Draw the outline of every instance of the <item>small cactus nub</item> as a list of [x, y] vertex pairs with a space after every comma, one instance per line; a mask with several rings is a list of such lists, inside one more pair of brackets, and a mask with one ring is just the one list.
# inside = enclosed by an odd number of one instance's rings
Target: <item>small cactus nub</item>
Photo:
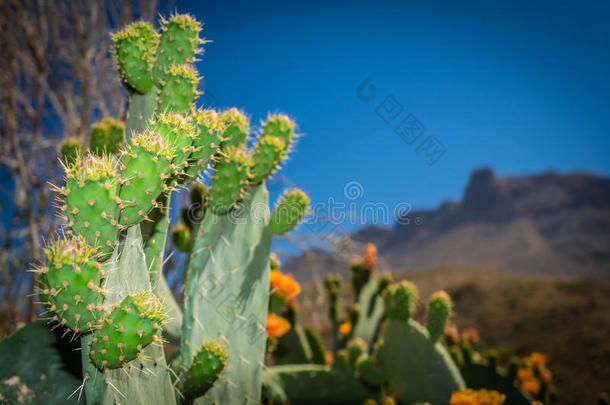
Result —
[[271, 228], [274, 234], [279, 235], [285, 234], [296, 227], [306, 214], [309, 206], [309, 197], [301, 190], [296, 188], [288, 191], [281, 197], [275, 208], [271, 218]]
[[451, 314], [453, 305], [450, 297], [444, 290], [433, 293], [429, 300], [428, 317], [427, 327], [432, 340], [437, 340], [443, 333], [447, 320]]
[[90, 137], [90, 151], [96, 155], [101, 156], [107, 153], [110, 154], [117, 153], [123, 144], [125, 125], [122, 121], [107, 117], [92, 125]]
[[385, 311], [387, 318], [391, 321], [398, 321], [405, 322], [409, 320], [417, 302], [418, 296], [418, 291], [416, 286], [410, 282], [404, 280], [400, 282], [392, 284], [384, 290], [383, 296], [385, 305]]
[[61, 143], [60, 148], [60, 158], [64, 165], [68, 166], [73, 165], [76, 160], [78, 155], [83, 155], [83, 143], [77, 138], [71, 137], [66, 139]]
[[202, 396], [212, 387], [227, 363], [228, 353], [226, 348], [220, 343], [215, 341], [211, 341], [204, 344], [194, 357], [192, 364], [187, 372], [184, 384], [184, 394], [187, 399], [193, 399]]

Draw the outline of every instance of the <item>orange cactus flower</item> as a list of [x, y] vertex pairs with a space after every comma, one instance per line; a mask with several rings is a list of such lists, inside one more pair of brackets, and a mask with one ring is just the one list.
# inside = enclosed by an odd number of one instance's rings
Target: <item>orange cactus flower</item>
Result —
[[367, 270], [372, 270], [376, 267], [377, 255], [377, 249], [375, 245], [371, 243], [370, 243], [365, 246], [365, 250], [362, 264], [364, 268], [369, 269]]
[[329, 351], [326, 351], [325, 354], [325, 363], [328, 364], [332, 364], [334, 360], [333, 353]]
[[538, 395], [540, 393], [541, 385], [540, 381], [536, 379], [532, 379], [521, 382], [521, 386], [523, 390], [530, 394], [534, 396]]
[[548, 361], [548, 356], [544, 354], [536, 352], [529, 354], [531, 355], [526, 358], [526, 365], [531, 368], [535, 368], [540, 366], [545, 367]]
[[298, 282], [290, 275], [285, 275], [275, 269], [270, 272], [270, 287], [276, 296], [287, 302], [294, 303], [297, 295], [301, 293], [301, 288]]
[[266, 328], [269, 339], [276, 339], [282, 336], [287, 333], [291, 326], [288, 320], [273, 313], [268, 313], [266, 324]]
[[517, 381], [518, 379], [521, 383], [522, 382], [529, 380], [533, 378], [533, 374], [531, 369], [527, 368], [520, 368], [517, 373]]
[[352, 329], [352, 325], [350, 321], [348, 321], [341, 323], [339, 326], [339, 333], [344, 336], [345, 336], [349, 335]]
[[462, 338], [465, 342], [470, 344], [473, 345], [477, 344], [479, 341], [479, 336], [477, 330], [473, 328], [469, 328], [469, 329], [464, 330], [462, 334]]
[[483, 389], [479, 390], [468, 389], [460, 391], [453, 392], [450, 399], [450, 405], [501, 405], [505, 400], [506, 396], [496, 391]]

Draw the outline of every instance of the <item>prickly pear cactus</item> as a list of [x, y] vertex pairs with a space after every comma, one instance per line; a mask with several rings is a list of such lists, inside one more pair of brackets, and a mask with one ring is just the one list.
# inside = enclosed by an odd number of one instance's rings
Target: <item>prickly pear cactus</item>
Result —
[[112, 154], [117, 153], [123, 144], [124, 140], [125, 124], [118, 120], [107, 117], [92, 125], [90, 137], [90, 145], [89, 150], [94, 154], [101, 156], [105, 154]]
[[63, 238], [53, 242], [45, 249], [46, 259], [46, 264], [39, 269], [39, 291], [42, 302], [49, 313], [53, 321], [66, 326], [75, 332], [87, 333], [97, 325], [103, 314], [101, 305], [104, 297], [104, 292], [100, 287], [101, 280], [104, 273], [93, 249], [89, 247], [82, 236], [71, 238]]
[[220, 374], [225, 367], [228, 354], [226, 348], [221, 344], [215, 341], [211, 341], [204, 344], [198, 351], [193, 360], [192, 365], [187, 372], [184, 384], [184, 394], [187, 399], [193, 399], [204, 395], [214, 384], [218, 379]]

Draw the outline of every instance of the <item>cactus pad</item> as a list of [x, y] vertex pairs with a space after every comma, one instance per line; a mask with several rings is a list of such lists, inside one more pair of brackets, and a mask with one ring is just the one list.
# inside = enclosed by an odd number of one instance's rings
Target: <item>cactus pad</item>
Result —
[[123, 82], [133, 89], [140, 93], [146, 93], [150, 91], [153, 85], [151, 74], [155, 53], [159, 39], [159, 36], [148, 22], [134, 22], [112, 36], [115, 46], [115, 56], [120, 74]]
[[165, 180], [171, 176], [171, 163], [174, 152], [167, 146], [166, 139], [149, 131], [132, 138], [132, 142], [123, 152], [123, 168], [120, 181], [121, 185], [120, 196], [122, 209], [120, 221], [125, 226], [136, 224], [145, 219], [152, 208], [158, 205], [156, 199], [166, 189]]
[[160, 329], [165, 317], [162, 311], [162, 305], [154, 295], [147, 293], [140, 293], [127, 295], [119, 305], [115, 304], [114, 309], [103, 321], [103, 326], [95, 332], [91, 343], [90, 357], [96, 367], [101, 370], [117, 368], [141, 355], [142, 349], [152, 343], [156, 332]]
[[106, 153], [112, 154], [118, 152], [123, 143], [125, 128], [125, 124], [121, 121], [107, 117], [92, 125], [90, 140], [90, 151], [100, 157]]
[[384, 294], [383, 294], [387, 318], [392, 321], [397, 321], [406, 322], [409, 320], [417, 302], [418, 296], [418, 292], [417, 288], [413, 283], [406, 281], [402, 281], [391, 285], [384, 291]]
[[86, 333], [96, 325], [101, 316], [103, 293], [99, 286], [103, 274], [100, 264], [96, 262], [94, 250], [88, 246], [83, 237], [78, 236], [71, 239], [67, 238], [60, 239], [45, 247], [46, 265], [39, 270], [40, 275], [39, 280], [40, 295], [45, 307], [52, 315], [52, 319], [66, 326], [76, 332]]
[[360, 379], [366, 384], [373, 387], [378, 387], [385, 383], [387, 377], [384, 370], [376, 359], [368, 356], [367, 354], [363, 354], [356, 360], [356, 367], [357, 373]]
[[275, 115], [270, 115], [265, 123], [263, 123], [263, 136], [271, 135], [278, 138], [285, 143], [285, 152], [289, 148], [294, 137], [295, 124], [287, 115], [281, 114], [277, 114]]
[[193, 114], [193, 119], [196, 130], [196, 135], [193, 141], [193, 149], [186, 172], [190, 180], [192, 180], [199, 176], [208, 166], [208, 162], [212, 159], [217, 152], [220, 145], [225, 128], [224, 124], [215, 110], [199, 110]]
[[251, 172], [251, 178], [253, 183], [259, 183], [266, 179], [279, 165], [284, 157], [285, 143], [277, 137], [267, 135], [260, 138], [260, 139], [252, 155], [253, 165]]
[[100, 253], [110, 253], [113, 249], [117, 241], [119, 207], [117, 202], [118, 182], [116, 175], [115, 165], [108, 157], [99, 157], [90, 154], [84, 157], [78, 157], [74, 164], [66, 168], [66, 185], [63, 190], [66, 200], [66, 207], [68, 220], [73, 232], [78, 235], [82, 235], [90, 246], [99, 248]]
[[310, 199], [302, 190], [295, 188], [286, 192], [277, 203], [271, 218], [271, 227], [274, 234], [281, 235], [286, 233], [295, 228], [305, 215], [307, 212]]
[[172, 167], [174, 174], [178, 175], [185, 167], [187, 159], [190, 155], [193, 148], [192, 146], [195, 135], [191, 120], [187, 117], [179, 113], [160, 113], [155, 115], [154, 119], [150, 123], [149, 127], [151, 131], [163, 137], [169, 147], [173, 152], [173, 163]]
[[199, 45], [206, 42], [198, 37], [202, 28], [200, 23], [187, 14], [176, 14], [171, 16], [168, 20], [162, 20], [162, 33], [156, 55], [157, 56], [153, 73], [155, 81], [159, 87], [163, 87], [165, 81], [169, 70], [172, 65], [189, 64], [194, 63], [194, 57], [198, 50]]
[[221, 112], [221, 120], [225, 123], [226, 127], [224, 135], [224, 140], [221, 146], [224, 150], [232, 146], [236, 148], [245, 147], [249, 130], [249, 118], [241, 111], [235, 108], [232, 108]]
[[184, 394], [186, 398], [196, 398], [205, 394], [213, 385], [226, 365], [228, 354], [226, 348], [221, 344], [215, 341], [211, 341], [204, 344], [194, 357], [192, 364], [187, 373], [184, 385]]
[[430, 298], [429, 305], [427, 327], [432, 340], [436, 341], [443, 333], [446, 322], [452, 311], [452, 301], [448, 294], [444, 291], [435, 292]]
[[248, 184], [248, 175], [251, 165], [251, 161], [243, 149], [234, 149], [230, 148], [225, 155], [220, 157], [215, 167], [215, 172], [212, 176], [212, 182], [208, 196], [208, 205], [215, 213], [220, 214], [226, 213], [235, 203], [244, 197], [245, 189]]
[[78, 155], [82, 155], [83, 151], [83, 147], [82, 142], [77, 138], [71, 137], [66, 139], [61, 143], [60, 150], [60, 154], [61, 160], [64, 164], [68, 166], [73, 164], [76, 160]]
[[196, 90], [200, 79], [195, 69], [190, 65], [184, 64], [182, 65], [171, 65], [167, 70], [163, 87], [158, 90], [158, 107], [160, 111], [186, 112], [191, 109], [193, 101], [201, 94]]

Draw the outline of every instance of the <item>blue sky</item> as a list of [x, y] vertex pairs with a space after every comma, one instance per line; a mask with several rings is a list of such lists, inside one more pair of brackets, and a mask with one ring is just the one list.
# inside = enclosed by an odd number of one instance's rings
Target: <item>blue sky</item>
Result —
[[[180, 12], [189, 12], [205, 23], [203, 36], [211, 40], [197, 68], [204, 75], [209, 96], [218, 105], [244, 108], [257, 124], [270, 111], [282, 111], [295, 118], [305, 136], [300, 139], [296, 151], [281, 173], [309, 192], [314, 201], [342, 200], [345, 183], [359, 181], [364, 191], [362, 200], [395, 204], [406, 201], [416, 208], [433, 207], [445, 200], [459, 198], [473, 168], [489, 166], [501, 175], [529, 174], [552, 170], [563, 172], [581, 170], [610, 174], [610, 101], [610, 3], [606, 2], [462, 2], [278, 2], [193, 1], [177, 0], [173, 6]], [[411, 113], [427, 131], [409, 145], [394, 132], [396, 125]], [[425, 154], [416, 148], [431, 135], [447, 150], [431, 167]], [[390, 95], [401, 114], [388, 125], [375, 111]], [[373, 72], [376, 97], [367, 103], [356, 96], [359, 84]]]

